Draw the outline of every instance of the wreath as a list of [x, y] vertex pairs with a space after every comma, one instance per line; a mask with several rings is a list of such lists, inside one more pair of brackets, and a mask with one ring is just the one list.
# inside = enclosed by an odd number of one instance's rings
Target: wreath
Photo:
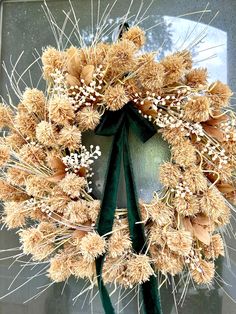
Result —
[[[229, 87], [220, 81], [209, 84], [207, 80], [207, 70], [203, 68], [192, 68], [192, 59], [189, 50], [179, 51], [156, 61], [154, 53], [145, 53], [139, 50], [145, 44], [145, 33], [140, 27], [134, 26], [125, 31], [115, 43], [98, 42], [95, 46], [78, 48], [74, 46], [62, 51], [47, 46], [42, 55], [43, 75], [47, 83], [47, 89], [45, 93], [35, 88], [26, 88], [17, 107], [9, 106], [4, 103], [0, 105], [0, 127], [9, 130], [1, 140], [0, 151], [1, 178], [0, 183], [0, 197], [4, 205], [2, 220], [9, 229], [20, 228], [18, 232], [24, 254], [31, 255], [33, 261], [48, 262], [47, 276], [54, 282], [65, 281], [71, 276], [90, 280], [92, 286], [98, 284], [105, 312], [110, 314], [114, 312], [105, 284], [112, 283], [128, 288], [140, 285], [143, 296], [144, 306], [147, 313], [161, 313], [156, 275], [163, 280], [169, 276], [185, 273], [197, 284], [210, 285], [214, 278], [216, 258], [224, 254], [223, 229], [230, 221], [230, 210], [235, 200], [236, 133], [235, 128], [235, 114], [228, 106], [232, 93]], [[128, 132], [133, 131], [144, 143], [158, 131], [170, 146], [171, 158], [160, 166], [160, 180], [163, 186], [162, 190], [154, 192], [152, 201], [148, 203], [138, 200], [129, 149]], [[83, 132], [94, 130], [97, 135], [113, 136], [113, 141], [102, 200], [95, 199], [91, 188], [96, 160], [101, 154], [100, 147], [83, 143]], [[116, 203], [121, 166], [124, 167], [127, 197], [127, 209], [117, 209]]]

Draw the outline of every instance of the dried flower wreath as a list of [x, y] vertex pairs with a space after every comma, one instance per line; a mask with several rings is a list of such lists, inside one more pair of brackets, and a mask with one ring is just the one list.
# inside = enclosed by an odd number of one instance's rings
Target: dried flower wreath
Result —
[[[104, 285], [111, 282], [128, 288], [137, 285], [141, 285], [146, 313], [161, 313], [158, 297], [158, 288], [155, 277], [157, 273], [167, 276], [187, 272], [196, 283], [209, 285], [214, 278], [215, 260], [224, 253], [224, 243], [221, 236], [221, 228], [229, 223], [231, 202], [235, 202], [236, 135], [235, 124], [235, 114], [227, 107], [232, 92], [228, 86], [219, 81], [209, 85], [207, 81], [207, 70], [203, 68], [192, 68], [191, 54], [185, 50], [172, 54], [157, 62], [154, 53], [140, 53], [139, 49], [145, 44], [145, 35], [142, 29], [136, 26], [130, 28], [115, 42], [111, 44], [101, 42], [94, 46], [83, 48], [71, 47], [62, 52], [50, 46], [42, 54], [43, 74], [48, 84], [47, 95], [36, 89], [26, 89], [16, 111], [5, 104], [0, 105], [0, 127], [9, 129], [8, 135], [2, 138], [0, 148], [0, 163], [2, 170], [2, 177], [0, 181], [0, 197], [4, 204], [3, 221], [9, 229], [20, 228], [19, 234], [24, 254], [31, 254], [34, 261], [49, 261], [48, 276], [55, 282], [65, 281], [72, 275], [78, 278], [88, 278], [93, 286], [97, 279], [105, 311], [110, 314], [114, 311]], [[154, 193], [153, 200], [148, 204], [137, 200], [127, 137], [129, 127], [145, 142], [158, 130], [170, 145], [171, 159], [160, 167], [160, 178], [163, 188], [160, 193]], [[93, 173], [92, 164], [102, 154], [99, 147], [90, 146], [89, 151], [82, 143], [82, 133], [88, 130], [96, 130], [97, 134], [114, 137], [102, 202], [93, 198], [91, 186]], [[117, 190], [122, 157], [124, 165], [127, 194], [127, 210], [116, 209]]]

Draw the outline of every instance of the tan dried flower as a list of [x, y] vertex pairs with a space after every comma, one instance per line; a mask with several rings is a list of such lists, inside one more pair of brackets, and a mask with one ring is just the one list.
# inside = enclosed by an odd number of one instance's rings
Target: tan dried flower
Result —
[[35, 228], [29, 228], [20, 232], [20, 239], [23, 245], [23, 252], [26, 254], [30, 254], [32, 255], [32, 259], [37, 261], [41, 261], [49, 257], [53, 250], [53, 244], [46, 238], [43, 235], [40, 231]]
[[126, 275], [128, 281], [131, 285], [140, 284], [149, 280], [150, 276], [154, 275], [154, 271], [150, 263], [150, 259], [147, 255], [143, 255], [139, 254], [141, 255], [132, 255], [129, 260], [127, 264]]
[[155, 267], [156, 271], [160, 271], [165, 274], [169, 274], [168, 273], [173, 276], [181, 272], [183, 268], [184, 265], [183, 258], [180, 256], [167, 250], [160, 249], [162, 250], [159, 250], [154, 262]]
[[73, 275], [77, 278], [81, 278], [83, 279], [87, 278], [91, 279], [92, 277], [96, 275], [96, 271], [95, 264], [92, 260], [92, 262], [86, 260], [82, 258], [79, 258], [73, 262], [72, 265], [71, 271]]
[[79, 129], [82, 131], [90, 130], [94, 130], [99, 123], [100, 121], [100, 116], [99, 112], [91, 107], [85, 107], [79, 111], [78, 112], [76, 116], [76, 120], [78, 124]]
[[183, 59], [183, 64], [186, 70], [190, 70], [192, 67], [193, 62], [191, 52], [189, 50], [185, 49], [184, 50], [176, 52], [175, 54], [174, 52], [174, 55], [181, 56]]
[[60, 125], [67, 125], [72, 122], [75, 117], [75, 114], [72, 106], [68, 100], [66, 99], [61, 98], [57, 96], [54, 96], [49, 102], [49, 119], [53, 121]]
[[57, 69], [62, 69], [63, 65], [63, 62], [64, 58], [63, 53], [59, 51], [52, 47], [47, 47], [44, 51], [42, 55], [43, 71], [44, 78], [49, 81], [52, 77], [51, 76], [55, 71]]
[[0, 145], [0, 167], [1, 167], [9, 161], [10, 157], [10, 152], [9, 148], [5, 145]]
[[183, 180], [192, 192], [195, 193], [201, 192], [207, 189], [207, 179], [203, 174], [199, 167], [194, 165], [191, 165], [193, 166], [186, 169], [183, 175]]
[[172, 55], [166, 56], [161, 62], [161, 63], [164, 67], [165, 74], [164, 81], [164, 85], [170, 85], [174, 83], [179, 81], [182, 77], [185, 71], [184, 60], [184, 59], [181, 55], [173, 54]]
[[69, 267], [73, 264], [72, 257], [65, 252], [66, 251], [61, 251], [61, 252], [57, 254], [52, 258], [50, 260], [50, 266], [48, 270], [48, 277], [55, 282], [61, 282], [66, 280], [70, 277], [71, 273], [71, 267]]
[[175, 206], [176, 211], [182, 215], [185, 216], [192, 216], [200, 212], [200, 206], [198, 198], [194, 195], [188, 195], [183, 198], [184, 197], [175, 197], [173, 201], [173, 206]]
[[211, 238], [211, 242], [209, 246], [204, 245], [203, 250], [204, 256], [208, 259], [213, 259], [213, 260], [217, 258], [221, 255], [222, 256], [224, 256], [224, 245], [222, 237], [221, 238], [220, 234], [214, 234]]
[[232, 92], [228, 85], [225, 84], [219, 81], [214, 82], [216, 83], [211, 84], [208, 90], [210, 98], [211, 98], [213, 107], [214, 108], [217, 110], [222, 107], [227, 105], [229, 101], [229, 100], [233, 93]]
[[181, 172], [178, 166], [170, 162], [164, 162], [160, 167], [160, 171], [159, 178], [161, 183], [166, 187], [171, 187], [175, 188], [178, 184], [180, 180], [181, 176]]
[[166, 232], [167, 240], [167, 244], [170, 250], [180, 255], [186, 256], [190, 253], [192, 246], [193, 241], [191, 233], [187, 231], [181, 230], [174, 230], [172, 231]]
[[29, 197], [25, 192], [20, 189], [9, 184], [5, 181], [1, 179], [0, 182], [0, 199], [4, 201], [14, 201], [18, 202], [23, 201], [28, 199]]
[[147, 208], [148, 211], [151, 219], [152, 221], [156, 222], [157, 225], [162, 226], [163, 226], [171, 222], [173, 217], [173, 212], [171, 209], [171, 208], [161, 201], [160, 200], [158, 201], [154, 199]]
[[46, 100], [43, 92], [35, 88], [33, 89], [27, 88], [23, 94], [22, 98], [22, 102], [23, 106], [25, 106], [30, 113], [34, 113], [39, 116], [44, 116], [46, 111]]
[[36, 130], [36, 137], [39, 142], [44, 145], [48, 147], [49, 146], [54, 146], [56, 142], [57, 136], [55, 129], [52, 124], [46, 121], [42, 121], [37, 125]]
[[46, 153], [41, 147], [34, 145], [28, 144], [24, 144], [26, 145], [23, 145], [19, 152], [19, 157], [21, 161], [27, 164], [33, 165], [36, 166], [36, 167], [44, 164], [46, 157]]
[[47, 196], [51, 191], [52, 187], [52, 184], [43, 177], [38, 176], [34, 175], [36, 176], [29, 176], [26, 180], [26, 191], [30, 196], [39, 197]]
[[31, 139], [34, 139], [36, 134], [37, 119], [35, 115], [32, 113], [26, 112], [22, 112], [24, 113], [18, 113], [15, 117], [15, 128], [18, 130], [20, 134]]
[[63, 217], [65, 218], [72, 223], [79, 224], [81, 224], [87, 221], [88, 219], [86, 211], [87, 207], [87, 205], [86, 201], [82, 200], [77, 200], [79, 201], [72, 201], [67, 204], [67, 206], [64, 211]]
[[196, 155], [195, 148], [188, 139], [183, 141], [180, 141], [177, 145], [173, 146], [172, 147], [172, 157], [175, 162], [179, 165], [183, 167], [190, 167], [195, 164], [196, 164], [197, 159]]
[[7, 171], [7, 178], [10, 183], [14, 185], [25, 185], [25, 182], [27, 178], [30, 174], [26, 171], [23, 170], [16, 167], [10, 167]]
[[[154, 223], [150, 228], [149, 233], [149, 240], [151, 244], [154, 244], [163, 247], [166, 245], [166, 232], [158, 225]], [[151, 254], [153, 254], [154, 252], [154, 255], [152, 255], [153, 259], [155, 257], [155, 250], [151, 250]]]
[[58, 138], [58, 143], [65, 148], [69, 148], [70, 150], [74, 150], [78, 149], [80, 144], [81, 144], [81, 133], [77, 127], [73, 125], [74, 126], [65, 126], [60, 132]]
[[108, 51], [106, 60], [112, 70], [116, 75], [125, 73], [133, 70], [135, 65], [135, 61], [134, 54], [136, 50], [136, 46], [131, 41], [127, 40], [121, 40], [116, 43], [112, 45]]
[[93, 222], [95, 222], [97, 219], [98, 215], [100, 211], [101, 204], [100, 200], [95, 200], [87, 202], [87, 214], [89, 219]]
[[51, 196], [48, 200], [48, 205], [50, 206], [51, 210], [56, 212], [57, 213], [64, 213], [64, 210], [67, 205], [71, 200], [69, 196], [57, 185], [52, 189], [52, 193]]
[[11, 128], [13, 125], [13, 112], [10, 107], [1, 103], [0, 104], [0, 128], [2, 128], [6, 127]]
[[86, 179], [84, 177], [80, 177], [73, 173], [67, 173], [65, 177], [65, 178], [60, 181], [59, 186], [63, 191], [72, 197], [79, 197], [79, 196], [85, 187], [86, 187], [87, 183]]
[[81, 59], [85, 59], [81, 56], [83, 52], [83, 55], [84, 53], [86, 57], [86, 61], [83, 62], [86, 64], [92, 64], [96, 66], [103, 65], [105, 66], [106, 62], [106, 56], [109, 50], [110, 46], [110, 45], [106, 43], [100, 42], [101, 43], [97, 43], [95, 46], [91, 47], [87, 47], [82, 49], [82, 51], [80, 51], [80, 53]]
[[125, 89], [121, 84], [117, 84], [114, 86], [109, 86], [105, 91], [104, 96], [104, 100], [109, 110], [115, 111], [121, 109], [129, 100], [128, 95], [127, 97]]
[[200, 200], [201, 211], [207, 216], [211, 218], [216, 223], [222, 224], [221, 223], [221, 221], [225, 223], [228, 223], [229, 219], [229, 209], [225, 202], [223, 197], [217, 188], [213, 187], [212, 188], [208, 188], [203, 194]]
[[196, 267], [190, 271], [192, 277], [194, 281], [198, 284], [207, 284], [211, 283], [214, 277], [214, 263], [205, 261], [206, 260], [200, 260], [197, 266], [198, 267]]
[[24, 203], [21, 203], [12, 201], [10, 202], [5, 202], [4, 205], [4, 210], [3, 221], [9, 229], [12, 229], [22, 227], [24, 226], [26, 222], [26, 218], [27, 214], [24, 210]]
[[178, 145], [179, 142], [184, 140], [184, 139], [187, 135], [187, 131], [185, 128], [184, 131], [181, 127], [171, 128], [166, 127], [164, 128], [163, 128], [159, 131], [162, 135], [165, 140], [171, 145]]
[[116, 282], [121, 284], [125, 286], [127, 286], [129, 285], [126, 277], [126, 271], [127, 263], [126, 259], [117, 258], [113, 258], [107, 257], [103, 265], [103, 271], [102, 276], [104, 283]]
[[6, 139], [6, 144], [13, 150], [17, 152], [25, 143], [26, 145], [26, 141], [23, 136], [19, 133], [12, 133], [7, 136], [6, 135], [5, 141]]
[[122, 37], [123, 39], [132, 41], [139, 50], [145, 43], [146, 38], [145, 37], [145, 33], [140, 27], [136, 26], [132, 27], [127, 31], [125, 32], [124, 33]]
[[87, 233], [89, 234], [85, 236], [81, 239], [80, 246], [80, 250], [85, 260], [92, 261], [100, 255], [102, 255], [106, 250], [106, 243], [105, 239], [100, 236], [99, 234], [95, 233]]
[[143, 55], [139, 61], [137, 72], [140, 82], [145, 89], [151, 92], [158, 92], [163, 85], [164, 79], [164, 68], [162, 64], [158, 63], [153, 60], [149, 60], [152, 58], [147, 58], [147, 62]]
[[205, 86], [207, 83], [207, 79], [208, 75], [207, 70], [206, 68], [196, 68], [187, 73], [186, 76], [187, 85], [191, 87], [196, 88], [203, 86]]
[[184, 118], [187, 120], [195, 122], [202, 122], [207, 121], [210, 117], [210, 100], [208, 97], [204, 96], [196, 96], [186, 103], [184, 107]]
[[114, 231], [110, 238], [108, 242], [108, 252], [111, 257], [114, 258], [119, 257], [117, 256], [122, 256], [127, 250], [131, 249], [132, 245], [130, 238], [128, 233], [122, 230], [118, 231], [114, 230]]

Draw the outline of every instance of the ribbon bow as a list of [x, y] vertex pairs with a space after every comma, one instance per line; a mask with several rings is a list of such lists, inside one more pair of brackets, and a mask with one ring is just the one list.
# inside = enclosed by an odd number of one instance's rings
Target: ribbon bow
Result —
[[[134, 179], [128, 140], [129, 127], [144, 143], [157, 132], [151, 123], [141, 116], [130, 101], [121, 110], [113, 112], [109, 111], [105, 113], [100, 124], [96, 130], [96, 135], [109, 136], [114, 135], [113, 141], [107, 173], [100, 213], [97, 223], [97, 230], [100, 235], [103, 236], [112, 231], [116, 207], [122, 158], [123, 155], [123, 163], [126, 187], [127, 203], [127, 211], [130, 235], [133, 249], [137, 254], [146, 252], [146, 241], [144, 231], [142, 224], [136, 224], [142, 220], [139, 212], [138, 201]], [[145, 313], [161, 314], [160, 301], [156, 278], [152, 275], [149, 280], [141, 285], [141, 289], [143, 300]], [[103, 306], [106, 314], [111, 314], [115, 313], [108, 293], [102, 279], [102, 268], [105, 256], [104, 254], [96, 259], [96, 267], [98, 279], [98, 285]]]

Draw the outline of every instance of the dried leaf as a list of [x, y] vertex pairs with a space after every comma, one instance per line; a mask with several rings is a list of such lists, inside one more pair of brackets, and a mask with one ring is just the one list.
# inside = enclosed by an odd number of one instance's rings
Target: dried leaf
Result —
[[202, 125], [204, 130], [211, 136], [216, 139], [220, 142], [222, 142], [224, 140], [224, 136], [222, 131], [212, 126], [206, 125], [208, 124], [203, 123]]
[[190, 218], [186, 217], [183, 219], [183, 224], [186, 230], [192, 233], [193, 233], [193, 228]]
[[220, 192], [225, 193], [229, 193], [235, 191], [235, 187], [232, 185], [225, 183], [221, 183], [223, 184], [217, 184], [217, 188], [218, 188]]
[[200, 215], [198, 215], [194, 218], [192, 220], [193, 224], [198, 224], [203, 226], [207, 226], [210, 225], [210, 221], [209, 217], [199, 214]]
[[211, 241], [210, 235], [207, 229], [202, 226], [198, 224], [194, 224], [193, 227], [193, 233], [196, 238], [202, 242], [207, 245], [210, 245], [210, 239]]
[[60, 181], [65, 177], [66, 173], [65, 171], [63, 172], [57, 172], [53, 175], [47, 178], [47, 180], [51, 182], [56, 183]]
[[53, 170], [57, 171], [62, 170], [60, 171], [65, 171], [66, 166], [60, 158], [56, 157], [52, 159], [50, 163], [51, 163], [51, 166]]
[[79, 175], [81, 177], [85, 177], [87, 173], [87, 171], [86, 167], [82, 167], [77, 171], [77, 175]]
[[88, 65], [84, 66], [81, 72], [81, 74], [80, 78], [84, 80], [87, 85], [89, 85], [93, 78], [94, 68], [94, 66], [92, 65]]
[[80, 86], [80, 82], [75, 76], [68, 74], [66, 77], [66, 81], [69, 86]]
[[221, 122], [226, 121], [227, 121], [228, 117], [225, 115], [223, 115], [216, 118], [212, 118], [208, 120], [205, 122], [204, 123], [210, 126], [216, 126], [220, 124]]

